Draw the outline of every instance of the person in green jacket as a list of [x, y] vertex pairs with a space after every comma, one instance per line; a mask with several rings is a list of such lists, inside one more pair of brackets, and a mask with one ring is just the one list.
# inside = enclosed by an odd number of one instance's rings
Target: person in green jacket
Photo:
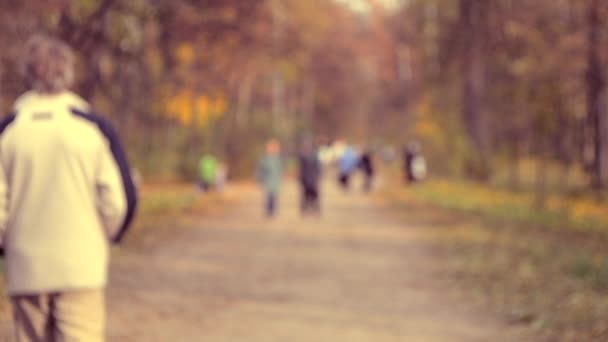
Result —
[[200, 186], [203, 191], [207, 191], [211, 189], [215, 185], [217, 169], [217, 161], [212, 155], [208, 154], [204, 154], [201, 158], [199, 162], [199, 168]]
[[274, 139], [267, 142], [265, 154], [263, 155], [258, 164], [256, 177], [258, 182], [262, 187], [265, 193], [265, 211], [267, 216], [271, 217], [275, 215], [277, 204], [277, 198], [280, 186], [282, 175], [282, 165], [280, 155], [280, 143]]

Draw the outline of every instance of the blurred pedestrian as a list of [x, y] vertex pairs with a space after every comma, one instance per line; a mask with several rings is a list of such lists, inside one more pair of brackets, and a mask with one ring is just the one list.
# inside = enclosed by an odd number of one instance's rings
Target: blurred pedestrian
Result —
[[357, 154], [354, 149], [350, 145], [346, 145], [343, 150], [342, 154], [340, 156], [338, 161], [339, 173], [339, 183], [344, 190], [349, 190], [350, 179], [351, 175], [356, 168], [358, 164], [359, 159]]
[[321, 165], [317, 149], [315, 147], [310, 139], [306, 139], [302, 145], [298, 160], [299, 160], [299, 179], [301, 190], [301, 212], [305, 214], [310, 212], [320, 214], [319, 183], [321, 172]]
[[199, 161], [199, 184], [202, 191], [209, 191], [215, 186], [217, 170], [217, 162], [214, 156], [210, 154], [206, 153], [201, 158]]
[[0, 244], [4, 248], [7, 288], [13, 307], [16, 341], [105, 341], [105, 292], [109, 254], [109, 242], [120, 242], [133, 216], [136, 203], [136, 192], [125, 156], [116, 133], [106, 120], [91, 114], [89, 105], [82, 99], [68, 90], [74, 80], [74, 58], [72, 50], [63, 42], [44, 36], [34, 36], [26, 43], [23, 69], [31, 90], [22, 95], [14, 105], [14, 113], [0, 124]]
[[368, 193], [372, 188], [374, 173], [374, 167], [372, 157], [372, 153], [370, 149], [366, 149], [362, 154], [359, 160], [359, 166], [362, 171], [364, 175], [364, 179], [363, 190]]
[[319, 161], [321, 162], [322, 166], [326, 166], [330, 165], [333, 161], [333, 152], [330, 146], [326, 145], [320, 145], [318, 149], [318, 153]]
[[257, 179], [262, 187], [265, 194], [265, 212], [268, 217], [271, 217], [275, 215], [282, 176], [282, 164], [280, 156], [281, 149], [280, 144], [277, 140], [272, 139], [266, 143], [265, 152], [264, 154], [258, 163], [257, 172]]
[[415, 141], [408, 144], [404, 150], [404, 174], [406, 182], [411, 183], [417, 182], [423, 180], [426, 176], [427, 172], [426, 159], [422, 155], [420, 151], [420, 144]]

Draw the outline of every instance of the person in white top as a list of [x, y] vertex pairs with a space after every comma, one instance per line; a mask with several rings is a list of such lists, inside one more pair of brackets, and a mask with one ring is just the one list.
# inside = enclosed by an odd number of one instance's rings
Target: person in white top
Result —
[[126, 157], [115, 132], [105, 120], [91, 113], [88, 103], [68, 90], [73, 81], [74, 59], [73, 52], [64, 42], [45, 36], [35, 36], [25, 45], [24, 72], [31, 89], [15, 102], [14, 111], [0, 125], [0, 247], [4, 251], [7, 289], [13, 305], [16, 341], [103, 341], [105, 337], [105, 307], [104, 290], [106, 286], [110, 243], [120, 241], [134, 216], [137, 198]]

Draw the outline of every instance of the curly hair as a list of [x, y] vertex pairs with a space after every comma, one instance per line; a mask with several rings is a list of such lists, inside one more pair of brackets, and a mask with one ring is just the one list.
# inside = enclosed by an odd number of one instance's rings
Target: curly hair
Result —
[[57, 39], [44, 35], [39, 34], [31, 37], [25, 45], [23, 60], [23, 73], [29, 87], [38, 92], [50, 94], [61, 92], [71, 87], [74, 81], [74, 66], [75, 58], [72, 49], [65, 43]]

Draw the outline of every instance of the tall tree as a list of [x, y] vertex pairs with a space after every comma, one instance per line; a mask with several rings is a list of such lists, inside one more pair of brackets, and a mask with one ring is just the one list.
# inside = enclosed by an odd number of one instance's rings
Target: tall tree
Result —
[[586, 76], [587, 86], [587, 114], [588, 132], [590, 140], [589, 143], [593, 150], [593, 160], [590, 166], [592, 181], [592, 185], [596, 188], [602, 188], [604, 184], [603, 179], [603, 162], [602, 157], [603, 137], [602, 97], [605, 87], [605, 81], [603, 69], [600, 56], [600, 37], [601, 25], [600, 10], [601, 0], [589, 0], [587, 16], [587, 23], [588, 27], [587, 36], [587, 72]]
[[486, 85], [486, 63], [485, 59], [486, 53], [486, 43], [487, 25], [486, 21], [489, 2], [474, 0], [460, 0], [460, 20], [462, 27], [461, 35], [462, 91], [462, 112], [465, 126], [469, 135], [470, 139], [478, 154], [472, 160], [471, 170], [478, 178], [487, 178], [488, 174], [487, 145], [487, 128], [483, 110], [484, 100], [484, 89]]

